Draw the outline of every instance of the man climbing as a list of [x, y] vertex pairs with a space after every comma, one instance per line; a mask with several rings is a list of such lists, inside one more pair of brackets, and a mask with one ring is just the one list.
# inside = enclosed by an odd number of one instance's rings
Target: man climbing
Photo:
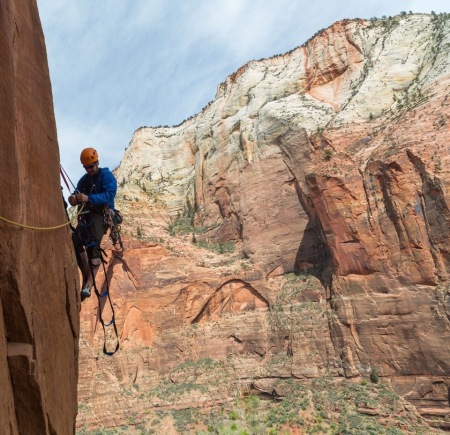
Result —
[[91, 295], [91, 289], [94, 284], [95, 276], [102, 261], [102, 254], [100, 246], [103, 237], [107, 230], [108, 226], [105, 222], [104, 215], [109, 209], [114, 211], [114, 200], [117, 189], [117, 181], [108, 168], [100, 168], [98, 153], [94, 148], [87, 148], [81, 151], [80, 160], [87, 173], [79, 180], [75, 192], [67, 198], [71, 205], [84, 204], [84, 210], [80, 216], [76, 230], [73, 234], [74, 243], [77, 255], [77, 261], [83, 276], [81, 295], [82, 301]]

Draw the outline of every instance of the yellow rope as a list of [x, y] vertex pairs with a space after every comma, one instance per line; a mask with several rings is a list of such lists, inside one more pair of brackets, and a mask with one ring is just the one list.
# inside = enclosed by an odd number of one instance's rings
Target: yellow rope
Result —
[[10, 220], [1, 216], [0, 215], [0, 220], [2, 220], [13, 225], [24, 228], [34, 230], [51, 230], [58, 229], [64, 227], [68, 225], [80, 215], [84, 207], [84, 203], [74, 218], [63, 224], [55, 226], [49, 227], [36, 227], [18, 223]]

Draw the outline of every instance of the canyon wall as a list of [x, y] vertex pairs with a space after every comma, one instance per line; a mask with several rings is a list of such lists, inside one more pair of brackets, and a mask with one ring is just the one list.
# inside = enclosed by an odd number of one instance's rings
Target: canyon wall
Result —
[[[1, 388], [0, 415], [0, 433], [5, 434], [74, 434], [77, 409], [77, 389], [79, 316], [77, 296], [78, 278], [68, 226], [53, 230], [35, 231], [0, 220], [0, 380]], [[1, 0], [0, 5], [0, 146], [2, 153], [0, 176], [0, 216], [12, 221], [36, 227], [50, 227], [63, 224], [66, 220], [59, 179], [59, 155], [51, 89], [44, 38], [35, 1], [18, 2], [11, 0]]]
[[[96, 427], [99, 421], [112, 426], [126, 420], [122, 404], [125, 399], [127, 412], [144, 422], [147, 410], [156, 408], [211, 406], [250, 390], [273, 397], [282, 396], [281, 380], [306, 381], [326, 376], [337, 379], [379, 378], [428, 417], [449, 414], [450, 368], [450, 316], [449, 149], [450, 21], [448, 15], [403, 15], [383, 20], [351, 20], [338, 22], [287, 54], [246, 64], [219, 85], [215, 99], [198, 114], [175, 127], [141, 128], [135, 132], [116, 174], [120, 186], [117, 204], [124, 214], [127, 252], [122, 260], [112, 259], [107, 268], [123, 350], [114, 359], [98, 360], [102, 336], [95, 318], [96, 300], [87, 301], [82, 312], [82, 374], [79, 391], [83, 409], [78, 420], [80, 427]], [[389, 415], [407, 416], [411, 409], [405, 405]], [[176, 397], [171, 393], [176, 386], [181, 391]]]

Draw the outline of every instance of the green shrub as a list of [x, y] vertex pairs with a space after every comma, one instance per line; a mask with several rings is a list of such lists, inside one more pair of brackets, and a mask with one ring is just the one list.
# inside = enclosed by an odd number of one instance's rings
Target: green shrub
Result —
[[378, 374], [374, 368], [372, 368], [370, 374], [370, 378], [371, 382], [377, 384], [379, 380]]

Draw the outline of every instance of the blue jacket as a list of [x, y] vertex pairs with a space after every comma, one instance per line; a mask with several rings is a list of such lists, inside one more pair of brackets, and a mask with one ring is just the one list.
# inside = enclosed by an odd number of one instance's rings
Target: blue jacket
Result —
[[107, 205], [114, 210], [114, 200], [117, 189], [117, 182], [111, 171], [107, 168], [99, 168], [97, 174], [90, 176], [89, 174], [85, 174], [79, 181], [76, 188], [80, 192], [85, 194], [89, 197], [88, 204], [95, 207], [92, 208], [100, 209]]

